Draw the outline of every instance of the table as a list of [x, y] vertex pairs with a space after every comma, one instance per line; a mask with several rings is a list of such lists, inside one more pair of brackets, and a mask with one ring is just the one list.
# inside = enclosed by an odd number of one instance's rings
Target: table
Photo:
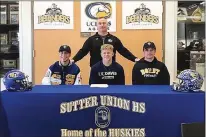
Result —
[[81, 136], [85, 135], [90, 136], [125, 136], [147, 136], [164, 137], [168, 136], [179, 137], [181, 136], [181, 123], [204, 122], [204, 97], [205, 93], [183, 93], [172, 91], [170, 86], [110, 86], [107, 88], [92, 88], [86, 85], [74, 86], [50, 86], [36, 85], [31, 92], [2, 92], [0, 98], [1, 111], [0, 120], [0, 135], [9, 133], [11, 137], [60, 137], [65, 135], [69, 135], [73, 137]]

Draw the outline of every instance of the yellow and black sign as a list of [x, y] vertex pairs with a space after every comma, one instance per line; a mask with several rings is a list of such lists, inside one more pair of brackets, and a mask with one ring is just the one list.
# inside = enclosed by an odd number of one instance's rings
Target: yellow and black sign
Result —
[[112, 7], [110, 3], [100, 2], [93, 2], [95, 3], [91, 3], [88, 5], [87, 6], [85, 9], [85, 12], [88, 17], [92, 19], [105, 18], [110, 18], [112, 14]]
[[141, 23], [139, 22], [145, 22], [157, 24], [159, 23], [159, 17], [151, 14], [151, 12], [149, 8], [147, 8], [145, 7], [147, 6], [142, 3], [140, 7], [136, 9], [135, 8], [135, 13], [133, 14], [134, 15], [126, 16], [126, 24], [128, 24], [137, 22]]
[[70, 24], [70, 16], [67, 16], [62, 14], [62, 10], [60, 8], [59, 9], [55, 3], [53, 3], [51, 8], [46, 9], [46, 13], [44, 15], [38, 16], [38, 24], [49, 22], [59, 22], [67, 24]]

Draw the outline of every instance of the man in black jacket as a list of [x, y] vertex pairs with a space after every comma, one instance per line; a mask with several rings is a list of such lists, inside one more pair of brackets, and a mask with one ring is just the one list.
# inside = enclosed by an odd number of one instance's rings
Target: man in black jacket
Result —
[[101, 46], [101, 52], [102, 60], [97, 63], [91, 67], [90, 77], [89, 80], [89, 84], [100, 84], [117, 85], [125, 85], [125, 76], [123, 67], [118, 63], [113, 60], [112, 57], [114, 55], [113, 50], [113, 46], [110, 44], [105, 44]]
[[115, 36], [111, 34], [107, 31], [108, 26], [107, 24], [107, 20], [104, 18], [99, 18], [97, 21], [97, 28], [98, 32], [94, 35], [88, 38], [85, 42], [83, 46], [73, 58], [73, 61], [76, 62], [80, 60], [90, 52], [90, 67], [91, 67], [102, 59], [100, 53], [100, 49], [103, 44], [109, 44], [113, 45], [114, 49], [114, 53], [113, 60], [115, 61], [116, 55], [115, 57], [116, 51], [116, 50], [123, 56], [129, 60], [134, 61], [132, 62], [139, 61], [139, 59], [132, 54], [128, 49], [124, 47], [120, 40]]
[[157, 60], [156, 56], [155, 58], [156, 49], [155, 44], [152, 42], [146, 42], [143, 47], [144, 57], [134, 65], [132, 72], [132, 84], [135, 85], [170, 85], [170, 75], [167, 68], [164, 63], [161, 62]]

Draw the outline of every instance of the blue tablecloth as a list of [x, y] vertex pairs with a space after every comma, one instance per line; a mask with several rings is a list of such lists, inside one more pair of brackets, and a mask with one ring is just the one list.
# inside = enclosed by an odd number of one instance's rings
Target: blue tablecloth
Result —
[[[10, 133], [11, 137], [60, 137], [64, 135], [72, 134], [72, 137], [83, 134], [100, 136], [107, 133], [107, 137], [112, 136], [120, 136], [124, 137], [141, 135], [151, 137], [181, 137], [181, 123], [204, 122], [204, 103], [204, 92], [200, 93], [181, 93], [172, 91], [170, 86], [110, 86], [107, 88], [92, 88], [88, 86], [35, 86], [31, 92], [2, 92], [0, 100], [1, 109], [0, 122], [0, 135]], [[67, 104], [73, 104], [72, 111], [73, 112], [65, 112]], [[74, 103], [78, 104], [76, 108]], [[68, 111], [70, 111], [70, 107], [68, 107]], [[105, 107], [105, 103], [108, 103]]]

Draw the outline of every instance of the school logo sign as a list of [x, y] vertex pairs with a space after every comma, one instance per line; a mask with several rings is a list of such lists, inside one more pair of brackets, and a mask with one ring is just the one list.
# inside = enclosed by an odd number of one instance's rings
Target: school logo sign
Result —
[[110, 111], [108, 107], [104, 106], [101, 106], [97, 108], [95, 112], [95, 124], [100, 128], [105, 128], [109, 126], [111, 120], [110, 115]]
[[112, 13], [112, 7], [110, 3], [100, 2], [94, 2], [96, 3], [91, 3], [85, 8], [85, 12], [88, 17], [92, 19], [97, 19], [102, 17], [106, 18], [110, 18]]
[[73, 1], [63, 2], [54, 1], [50, 2], [40, 1], [35, 1], [34, 4], [34, 28], [37, 29], [73, 29]]
[[156, 2], [149, 2], [123, 1], [123, 15], [122, 19], [123, 23], [123, 29], [161, 29], [162, 27], [162, 2], [154, 1]]
[[116, 2], [114, 1], [103, 1], [105, 2], [99, 1], [81, 1], [81, 32], [97, 32], [97, 19], [102, 17], [107, 19], [108, 23], [108, 31], [111, 32], [115, 32], [116, 30]]
[[58, 8], [56, 4], [54, 3], [53, 2], [51, 7], [46, 9], [46, 13], [43, 15], [38, 16], [38, 23], [41, 24], [39, 23], [54, 22], [60, 22], [68, 24], [70, 24], [70, 16], [64, 15], [62, 13], [62, 9]]

